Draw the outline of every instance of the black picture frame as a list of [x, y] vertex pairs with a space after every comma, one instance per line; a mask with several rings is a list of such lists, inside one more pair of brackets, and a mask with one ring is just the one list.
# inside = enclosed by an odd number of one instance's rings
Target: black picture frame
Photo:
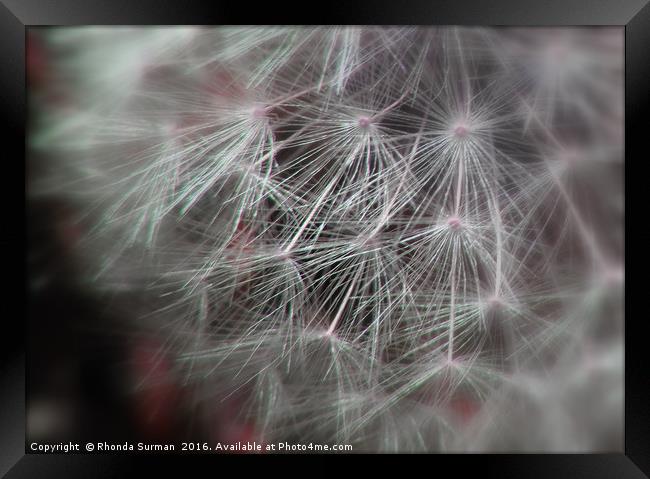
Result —
[[[3, 166], [16, 168], [4, 176], [6, 187], [1, 188], [2, 202], [10, 210], [0, 238], [7, 265], [2, 314], [2, 368], [0, 372], [0, 394], [2, 398], [0, 413], [0, 473], [8, 473], [6, 477], [118, 477], [142, 457], [101, 455], [25, 454], [25, 358], [24, 329], [18, 312], [26, 310], [21, 302], [26, 290], [25, 264], [14, 251], [24, 248], [26, 238], [25, 209], [17, 208], [23, 184], [18, 179], [25, 163], [26, 94], [25, 89], [25, 40], [27, 27], [41, 25], [97, 25], [318, 24], [399, 24], [548, 26], [553, 25], [609, 25], [625, 27], [626, 212], [630, 219], [643, 214], [645, 199], [633, 203], [633, 170], [647, 158], [646, 130], [650, 89], [650, 6], [648, 0], [505, 0], [486, 2], [474, 0], [433, 0], [411, 3], [384, 1], [313, 5], [315, 15], [302, 15], [297, 7], [280, 7], [276, 2], [249, 6], [235, 3], [161, 0], [3, 0], [0, 6], [0, 52], [1, 56], [0, 101], [3, 151], [7, 152]], [[626, 261], [625, 390], [625, 454], [444, 455], [417, 457], [433, 465], [453, 468], [455, 475], [473, 468], [495, 477], [638, 478], [650, 476], [650, 396], [648, 392], [647, 348], [642, 331], [646, 316], [630, 314], [643, 291], [643, 272], [647, 258], [634, 247], [634, 262]], [[648, 233], [632, 234], [626, 232], [626, 251], [632, 238], [650, 239]], [[157, 462], [158, 467], [169, 467], [166, 459]], [[191, 456], [201, 461], [214, 458]]]

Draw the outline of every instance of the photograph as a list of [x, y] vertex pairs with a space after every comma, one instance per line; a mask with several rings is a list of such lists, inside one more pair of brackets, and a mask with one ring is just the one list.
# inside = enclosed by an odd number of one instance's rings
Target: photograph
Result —
[[345, 453], [624, 453], [625, 26], [260, 26], [53, 25], [26, 27], [26, 189], [28, 212], [28, 319], [26, 381], [26, 452]]
[[195, 0], [0, 0], [0, 117], [3, 160], [3, 301], [0, 315], [0, 477], [90, 479], [260, 473], [353, 473], [349, 462], [366, 461], [387, 475], [420, 474], [507, 479], [650, 479], [650, 394], [643, 300], [648, 282], [646, 175], [650, 94], [650, 0], [435, 0], [288, 5]]

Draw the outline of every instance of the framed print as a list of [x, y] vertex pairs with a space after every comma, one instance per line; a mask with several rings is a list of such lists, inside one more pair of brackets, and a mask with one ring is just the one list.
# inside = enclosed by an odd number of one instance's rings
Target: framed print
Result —
[[[376, 4], [373, 9], [330, 10], [315, 22], [279, 18], [274, 10], [237, 18], [232, 7], [167, 4], [128, 6], [65, 2], [7, 4], [3, 18], [3, 110], [8, 143], [25, 162], [25, 236], [8, 227], [7, 238], [26, 244], [25, 322], [9, 313], [6, 355], [7, 477], [90, 467], [108, 476], [146, 455], [202, 460], [215, 455], [304, 456], [417, 455], [417, 460], [449, 461], [506, 477], [643, 477], [648, 470], [648, 415], [642, 322], [628, 305], [644, 282], [630, 280], [643, 255], [630, 255], [626, 227], [631, 204], [630, 172], [639, 164], [648, 89], [647, 53], [650, 9], [644, 2], [572, 2], [525, 5], [432, 2], [404, 9]], [[17, 282], [10, 282], [7, 297], [19, 297]], [[6, 189], [6, 205], [14, 204], [17, 193]]]

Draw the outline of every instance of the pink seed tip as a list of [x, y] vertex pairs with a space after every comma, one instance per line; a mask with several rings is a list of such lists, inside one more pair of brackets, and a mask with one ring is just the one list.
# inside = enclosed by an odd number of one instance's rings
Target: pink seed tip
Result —
[[495, 309], [501, 307], [503, 303], [501, 299], [498, 296], [494, 295], [490, 297], [489, 297], [487, 301], [488, 306], [491, 308]]
[[464, 125], [457, 125], [454, 129], [454, 135], [458, 138], [464, 138], [469, 132], [468, 128]]
[[251, 113], [253, 118], [256, 119], [263, 119], [267, 117], [267, 111], [265, 107], [259, 106], [257, 106], [253, 108]]
[[364, 128], [364, 129], [369, 127], [370, 126], [372, 122], [371, 118], [370, 118], [366, 116], [362, 116], [358, 118], [358, 123], [359, 127]]
[[458, 230], [461, 226], [461, 222], [459, 218], [455, 216], [452, 216], [448, 218], [447, 223], [449, 227], [455, 230]]

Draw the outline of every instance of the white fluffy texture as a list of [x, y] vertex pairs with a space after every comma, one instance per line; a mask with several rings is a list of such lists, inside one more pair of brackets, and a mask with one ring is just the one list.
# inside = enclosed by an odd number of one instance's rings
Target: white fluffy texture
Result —
[[52, 81], [67, 93], [66, 110], [42, 107], [42, 126], [31, 139], [31, 147], [54, 153], [51, 172], [34, 182], [33, 193], [63, 195], [78, 204], [88, 228], [79, 252], [98, 288], [140, 293], [158, 298], [143, 316], [151, 328], [169, 334], [170, 351], [187, 382], [197, 382], [216, 410], [222, 399], [242, 393], [241, 420], [252, 421], [261, 439], [349, 443], [361, 451], [620, 451], [622, 447], [623, 198], [622, 185], [622, 29], [298, 28], [231, 28], [53, 29], [46, 37], [58, 74]]

